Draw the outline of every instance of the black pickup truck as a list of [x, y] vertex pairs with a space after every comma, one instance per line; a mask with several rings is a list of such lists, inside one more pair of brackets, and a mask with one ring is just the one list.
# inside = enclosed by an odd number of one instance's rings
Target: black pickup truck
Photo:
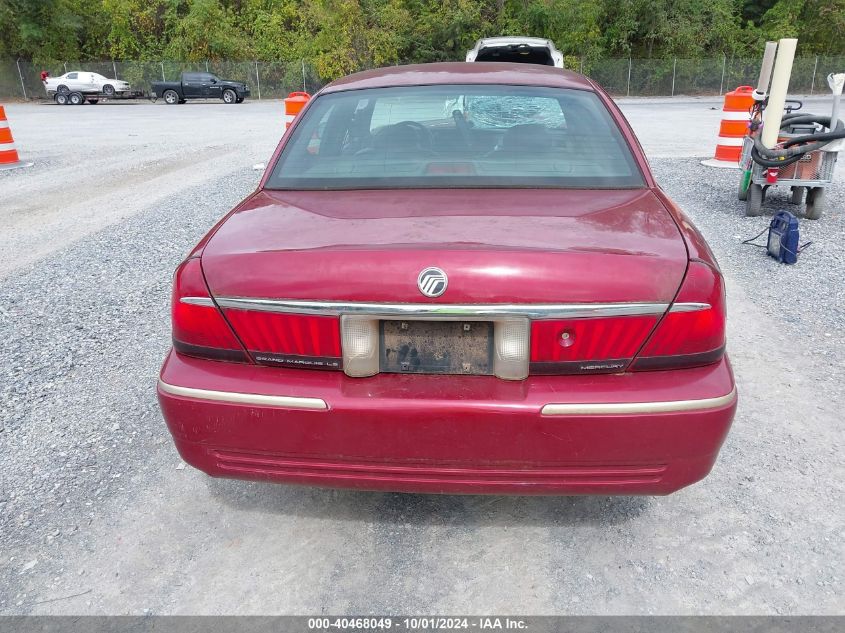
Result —
[[208, 99], [217, 98], [222, 99], [224, 103], [241, 103], [246, 97], [250, 96], [250, 90], [248, 85], [242, 82], [220, 79], [211, 73], [197, 72], [186, 72], [181, 74], [181, 80], [177, 82], [152, 82], [151, 87], [151, 94], [152, 98], [161, 97], [168, 104], [184, 103], [188, 99]]

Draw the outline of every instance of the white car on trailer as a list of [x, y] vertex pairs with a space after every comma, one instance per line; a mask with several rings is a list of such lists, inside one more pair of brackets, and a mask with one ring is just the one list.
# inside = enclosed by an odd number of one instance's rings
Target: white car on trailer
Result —
[[108, 97], [129, 93], [131, 87], [129, 83], [125, 81], [106, 77], [97, 73], [81, 71], [70, 71], [58, 77], [45, 77], [43, 82], [48, 95], [57, 97], [63, 95], [73, 103], [72, 95], [101, 95]]

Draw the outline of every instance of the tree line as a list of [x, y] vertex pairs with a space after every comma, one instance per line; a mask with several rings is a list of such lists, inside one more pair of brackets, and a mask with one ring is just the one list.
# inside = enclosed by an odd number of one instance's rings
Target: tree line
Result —
[[326, 81], [366, 67], [461, 59], [477, 38], [510, 33], [551, 38], [569, 59], [569, 67], [607, 57], [696, 58], [720, 55], [759, 57], [764, 40], [798, 36], [800, 54], [836, 55], [845, 53], [845, 0], [0, 0], [0, 56], [44, 61], [57, 60], [268, 60], [289, 61], [305, 59]]

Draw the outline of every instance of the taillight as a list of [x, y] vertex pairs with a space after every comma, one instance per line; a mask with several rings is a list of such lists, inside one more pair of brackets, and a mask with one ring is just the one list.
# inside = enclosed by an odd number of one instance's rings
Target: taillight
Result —
[[673, 305], [661, 321], [631, 366], [632, 370], [650, 370], [700, 366], [718, 361], [724, 355], [726, 313], [724, 288], [721, 275], [709, 265], [698, 261], [692, 261]]
[[638, 315], [533, 321], [531, 325], [531, 358], [530, 373], [535, 374], [602, 373], [622, 371], [626, 368], [658, 320], [658, 315]]
[[256, 362], [281, 366], [332, 369], [342, 369], [339, 319], [335, 317], [292, 314], [226, 308], [225, 313], [226, 317]]
[[198, 257], [184, 261], [177, 269], [174, 278], [172, 298], [172, 330], [173, 346], [176, 351], [188, 355], [218, 360], [249, 362], [246, 353], [212, 299], [206, 285]]

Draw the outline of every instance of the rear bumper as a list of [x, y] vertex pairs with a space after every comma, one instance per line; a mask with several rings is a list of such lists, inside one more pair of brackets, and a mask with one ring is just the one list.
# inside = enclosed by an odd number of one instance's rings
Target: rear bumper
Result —
[[711, 469], [734, 416], [737, 398], [728, 359], [707, 368], [597, 376], [540, 376], [512, 383], [491, 377], [382, 375], [357, 380], [339, 372], [281, 369], [192, 359], [171, 352], [163, 367], [157, 392], [162, 410], [177, 447], [186, 462], [214, 476], [376, 490], [447, 493], [538, 494], [667, 494], [703, 478]]

